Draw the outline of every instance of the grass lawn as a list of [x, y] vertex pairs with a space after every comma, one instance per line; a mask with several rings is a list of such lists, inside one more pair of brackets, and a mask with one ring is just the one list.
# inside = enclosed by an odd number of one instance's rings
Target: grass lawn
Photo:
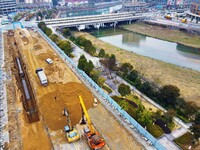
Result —
[[193, 139], [193, 135], [191, 133], [187, 132], [187, 133], [178, 138], [174, 140], [175, 143], [180, 146], [183, 150], [187, 150], [189, 146], [192, 146], [192, 150], [194, 148], [195, 149], [199, 149], [200, 147], [196, 145], [194, 145]]
[[199, 107], [200, 105], [200, 76], [200, 72], [189, 69], [183, 68], [157, 60], [143, 56], [121, 49], [110, 44], [102, 41], [93, 36], [88, 33], [84, 32], [74, 32], [75, 36], [83, 36], [87, 39], [91, 40], [91, 41], [95, 46], [95, 47], [99, 49], [101, 48], [105, 49], [106, 53], [111, 54], [115, 54], [116, 57], [119, 62], [123, 63], [128, 62], [126, 63], [131, 63], [134, 67], [134, 69], [138, 70], [142, 75], [150, 81], [155, 83], [161, 86], [170, 84], [173, 85], [177, 86], [180, 90], [181, 96], [187, 101], [191, 101], [195, 102]]
[[141, 98], [140, 99], [136, 96], [131, 94], [131, 95], [126, 96], [126, 98], [132, 101], [133, 101], [139, 105], [140, 104], [142, 104], [145, 108], [146, 109], [150, 111], [151, 112], [156, 112], [158, 109], [154, 106], [145, 100], [140, 100]]

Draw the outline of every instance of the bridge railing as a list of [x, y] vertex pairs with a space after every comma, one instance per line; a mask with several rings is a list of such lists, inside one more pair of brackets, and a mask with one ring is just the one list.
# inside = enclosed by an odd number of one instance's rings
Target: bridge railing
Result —
[[135, 129], [137, 129], [137, 131], [151, 143], [156, 149], [161, 150], [166, 150], [166, 148], [155, 138], [145, 129], [135, 120], [125, 111], [108, 95], [88, 76], [85, 72], [79, 69], [78, 68], [72, 60], [72, 59], [67, 56], [52, 40], [48, 37], [38, 28], [38, 31], [41, 35], [50, 45], [62, 59], [67, 60], [74, 69], [75, 67], [76, 72], [90, 84], [103, 98], [107, 103], [109, 103], [113, 109], [117, 111], [120, 116], [121, 116], [130, 123], [130, 125], [134, 126]]

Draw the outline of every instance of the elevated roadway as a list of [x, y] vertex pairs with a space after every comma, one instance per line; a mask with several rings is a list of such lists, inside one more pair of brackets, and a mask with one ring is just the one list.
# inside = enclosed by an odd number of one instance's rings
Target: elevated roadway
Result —
[[119, 13], [100, 15], [86, 16], [76, 17], [64, 18], [47, 20], [43, 20], [46, 24], [47, 25], [54, 27], [76, 27], [80, 30], [83, 29], [87, 26], [92, 25], [96, 28], [99, 28], [100, 26], [104, 26], [105, 23], [108, 23], [113, 25], [114, 26], [119, 22], [125, 21], [129, 21], [129, 23], [134, 20], [139, 20], [147, 18], [143, 15], [136, 15], [132, 12], [126, 12], [124, 13]]
[[189, 32], [191, 31], [191, 32], [193, 31], [199, 33], [200, 33], [200, 26], [199, 24], [189, 23], [191, 22], [185, 23], [183, 23], [179, 21], [175, 20], [169, 20], [158, 18], [160, 19], [156, 18], [153, 18], [149, 19], [143, 21], [149, 24], [151, 24], [155, 25], [153, 24], [164, 26], [171, 28], [180, 29], [184, 29]]

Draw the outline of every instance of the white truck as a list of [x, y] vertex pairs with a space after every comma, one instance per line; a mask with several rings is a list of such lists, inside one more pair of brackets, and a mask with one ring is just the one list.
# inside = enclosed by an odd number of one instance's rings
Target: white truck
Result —
[[36, 72], [39, 78], [41, 83], [43, 86], [47, 86], [48, 85], [48, 81], [46, 76], [42, 68], [37, 68], [35, 72]]

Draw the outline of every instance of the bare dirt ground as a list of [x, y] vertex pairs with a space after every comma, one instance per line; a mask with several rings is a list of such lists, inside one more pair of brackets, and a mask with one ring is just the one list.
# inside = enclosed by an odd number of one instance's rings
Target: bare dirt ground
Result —
[[89, 110], [89, 114], [93, 123], [100, 133], [103, 134], [105, 139], [108, 144], [108, 147], [112, 150], [139, 150], [143, 149], [136, 141], [132, 136], [133, 135], [129, 134], [127, 130], [123, 128], [121, 128], [119, 123], [101, 104], [97, 104], [99, 105], [93, 109], [91, 109]]
[[[7, 73], [7, 74], [10, 78], [10, 80], [7, 80], [6, 85], [7, 83], [7, 93], [8, 111], [8, 118], [9, 124], [8, 122], [8, 127], [10, 142], [7, 146], [6, 148], [9, 149], [22, 149], [21, 136], [19, 129], [20, 131], [20, 120], [18, 115], [20, 110], [18, 107], [18, 105], [17, 96], [18, 90], [16, 84], [15, 76], [11, 74], [12, 66], [14, 65], [13, 63], [12, 54], [13, 46], [10, 42], [11, 37], [8, 40], [6, 34], [4, 34], [4, 38], [5, 62], [5, 69]], [[18, 110], [16, 109], [18, 108]]]
[[[88, 148], [87, 144], [82, 140], [71, 144], [67, 144], [63, 129], [63, 128], [67, 123], [66, 117], [61, 114], [65, 106], [69, 113], [73, 125], [79, 123], [81, 116], [81, 109], [78, 98], [78, 94], [82, 95], [84, 101], [87, 108], [92, 107], [93, 100], [94, 98], [90, 91], [85, 87], [75, 75], [52, 49], [45, 40], [40, 37], [40, 35], [31, 31], [19, 29], [15, 31], [15, 40], [22, 56], [23, 61], [26, 65], [26, 70], [29, 76], [29, 79], [32, 86], [35, 97], [37, 101], [37, 104], [40, 115], [40, 121], [30, 124], [26, 122], [23, 113], [23, 109], [20, 100], [21, 95], [16, 83], [12, 82], [17, 88], [12, 90], [17, 92], [9, 95], [16, 101], [16, 108], [14, 112], [18, 120], [10, 120], [10, 123], [19, 121], [18, 126], [19, 130], [15, 129], [15, 137], [17, 134], [17, 141], [12, 143], [12, 149], [15, 149], [15, 145], [19, 147], [16, 149], [35, 150], [39, 149], [46, 150], [52, 149], [53, 144], [55, 149], [82, 149], [87, 150]], [[105, 108], [100, 105], [91, 111], [95, 113], [90, 113], [91, 119], [95, 124], [97, 130], [102, 131], [102, 134], [105, 135], [108, 145], [102, 149], [106, 150], [110, 148], [113, 149], [118, 149], [116, 145], [120, 145], [120, 149], [140, 149], [143, 147], [138, 143], [137, 143], [133, 137], [115, 120], [113, 116], [108, 113]], [[49, 83], [48, 87], [43, 87], [40, 83], [37, 75], [34, 71], [39, 67], [44, 69], [44, 71], [47, 76]], [[50, 58], [55, 62], [50, 65], [45, 62], [45, 58]], [[13, 45], [13, 39], [4, 45]], [[14, 45], [12, 48], [8, 48], [7, 51], [10, 52], [14, 50]], [[10, 55], [9, 62], [13, 61]], [[9, 37], [5, 37], [6, 41]], [[7, 91], [11, 91], [9, 87]], [[119, 133], [120, 137], [116, 137]], [[17, 108], [18, 113], [15, 112]], [[10, 64], [8, 65], [12, 66], [14, 65]]]
[[195, 102], [199, 107], [200, 105], [200, 93], [199, 95], [200, 87], [200, 72], [191, 70], [189, 69], [182, 68], [171, 64], [166, 63], [153, 59], [133, 53], [127, 51], [114, 46], [108, 43], [106, 43], [85, 32], [77, 32], [76, 31], [75, 36], [83, 36], [90, 40], [96, 47], [100, 49], [101, 48], [105, 49], [106, 53], [111, 54], [115, 54], [116, 57], [119, 62], [123, 63], [127, 62], [132, 64], [136, 70], [137, 70], [146, 78], [150, 81], [154, 82], [159, 85], [161, 86], [170, 84], [173, 85], [177, 86], [180, 90], [181, 96], [187, 101]]
[[[40, 149], [42, 144], [44, 150], [48, 150], [51, 149], [49, 138], [47, 137], [42, 125], [42, 123], [40, 120], [39, 122], [30, 124], [26, 123], [26, 120], [23, 111], [23, 109], [21, 101], [21, 93], [17, 85], [17, 83], [14, 75], [11, 75], [11, 79], [7, 84], [8, 105], [9, 111], [9, 124], [8, 128], [9, 132], [10, 142], [8, 146], [9, 149], [29, 149], [33, 150]], [[6, 63], [5, 61], [6, 67], [6, 71], [8, 72], [16, 70], [12, 67], [14, 66], [13, 62], [12, 53], [15, 49], [14, 43], [13, 40], [15, 40], [11, 37], [7, 37], [5, 34], [4, 38], [5, 44], [4, 42], [5, 48], [5, 57]]]

